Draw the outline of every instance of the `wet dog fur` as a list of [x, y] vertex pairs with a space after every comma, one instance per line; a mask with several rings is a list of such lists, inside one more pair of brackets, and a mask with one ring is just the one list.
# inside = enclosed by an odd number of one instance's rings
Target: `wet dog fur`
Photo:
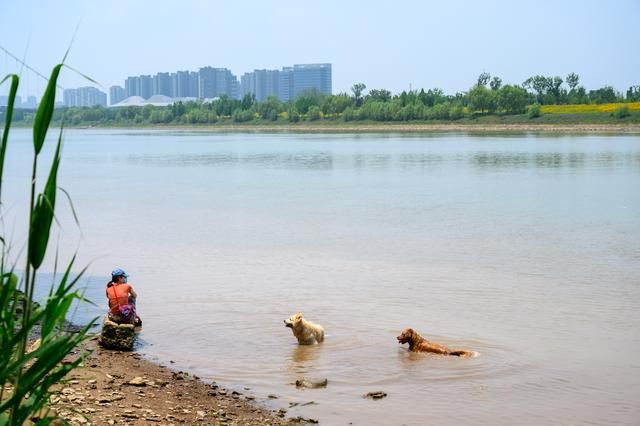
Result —
[[294, 335], [300, 345], [311, 345], [321, 343], [324, 339], [324, 330], [322, 326], [313, 323], [304, 319], [301, 312], [299, 312], [284, 320], [285, 326], [291, 328]]
[[474, 351], [458, 350], [451, 350], [446, 346], [426, 340], [411, 328], [406, 328], [397, 338], [398, 342], [401, 344], [409, 343], [409, 351], [414, 352], [426, 352], [445, 355], [464, 357], [471, 357], [475, 355]]

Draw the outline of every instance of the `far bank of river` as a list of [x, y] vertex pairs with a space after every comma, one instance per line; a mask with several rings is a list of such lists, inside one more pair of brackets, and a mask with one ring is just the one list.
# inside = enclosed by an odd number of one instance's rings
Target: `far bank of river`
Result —
[[[640, 123], [632, 122], [528, 122], [470, 121], [440, 122], [347, 122], [325, 121], [291, 123], [287, 122], [258, 122], [238, 123], [226, 122], [211, 124], [152, 124], [148, 123], [136, 124], [125, 124], [121, 123], [107, 124], [89, 124], [73, 125], [65, 124], [65, 128], [72, 129], [143, 129], [177, 131], [201, 132], [274, 133], [278, 132], [295, 133], [471, 133], [501, 133], [580, 134], [640, 134]], [[31, 128], [31, 123], [21, 123], [13, 123], [12, 127], [25, 128]], [[53, 125], [58, 126], [59, 122]]]
[[377, 133], [381, 132], [418, 133], [437, 133], [444, 132], [467, 133], [551, 133], [584, 134], [594, 133], [601, 134], [640, 134], [640, 124], [585, 124], [577, 123], [573, 124], [509, 123], [502, 124], [494, 123], [489, 124], [473, 123], [439, 123], [435, 124], [419, 123], [375, 123], [357, 124], [345, 123], [335, 124], [311, 123], [281, 124], [245, 123], [240, 124], [182, 125], [171, 124], [118, 126], [78, 126], [69, 128], [105, 128], [145, 129], [179, 131], [206, 132], [246, 132], [269, 133], [273, 132], [328, 133]]

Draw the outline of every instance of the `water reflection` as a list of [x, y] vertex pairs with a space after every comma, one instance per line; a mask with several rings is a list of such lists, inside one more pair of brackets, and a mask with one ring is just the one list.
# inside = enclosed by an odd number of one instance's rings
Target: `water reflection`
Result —
[[327, 152], [313, 152], [305, 151], [294, 153], [260, 153], [241, 155], [234, 153], [180, 154], [154, 155], [132, 155], [127, 158], [127, 162], [133, 164], [186, 167], [201, 166], [221, 166], [232, 165], [255, 166], [267, 168], [302, 169], [331, 169], [333, 165], [333, 156]]
[[561, 153], [557, 152], [537, 153], [528, 153], [522, 152], [516, 153], [494, 152], [481, 152], [475, 154], [470, 157], [470, 164], [481, 169], [506, 168], [536, 168], [543, 169], [548, 168], [552, 169], [569, 168], [584, 168], [588, 167], [607, 168], [618, 167], [625, 164], [640, 166], [640, 154], [636, 154], [615, 152], [607, 152], [591, 153], [581, 152]]
[[319, 356], [323, 345], [297, 345], [292, 349], [290, 359], [291, 361], [288, 367], [288, 371], [296, 377], [301, 374], [306, 374], [314, 370], [314, 367]]
[[531, 168], [542, 169], [567, 169], [633, 167], [640, 167], [640, 154], [620, 152], [541, 152], [537, 153], [527, 152], [471, 152], [464, 155], [453, 152], [445, 154], [426, 152], [417, 152], [393, 154], [387, 153], [340, 152], [322, 151], [300, 151], [298, 152], [263, 152], [242, 154], [233, 152], [219, 152], [200, 154], [171, 154], [159, 155], [145, 154], [129, 155], [126, 160], [129, 164], [168, 167], [205, 167], [236, 166], [278, 169], [305, 170], [330, 170], [336, 168], [362, 170], [384, 170], [388, 169], [415, 170], [429, 169], [445, 165], [465, 166], [461, 162], [482, 170]]

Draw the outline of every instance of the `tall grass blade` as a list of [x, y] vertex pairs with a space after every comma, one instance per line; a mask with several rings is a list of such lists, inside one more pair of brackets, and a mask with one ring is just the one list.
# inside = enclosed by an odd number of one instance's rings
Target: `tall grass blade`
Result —
[[6, 151], [8, 141], [9, 131], [12, 120], [15, 100], [19, 83], [19, 77], [14, 74], [6, 76], [0, 83], [1, 84], [8, 79], [11, 78], [11, 85], [9, 91], [8, 103], [6, 109], [5, 124], [2, 136], [0, 140], [0, 201], [1, 199], [1, 195], [3, 171]]
[[65, 67], [72, 71], [76, 73], [85, 79], [101, 87], [105, 87], [104, 86], [92, 78], [83, 73], [79, 71], [67, 64], [64, 64]]
[[50, 230], [54, 215], [57, 185], [57, 173], [61, 158], [60, 154], [62, 142], [62, 130], [61, 128], [56, 150], [48, 179], [43, 193], [38, 195], [36, 203], [34, 207], [29, 238], [29, 251], [28, 255], [31, 266], [35, 269], [39, 268], [44, 258], [49, 238]]
[[44, 143], [54, 110], [55, 104], [55, 95], [58, 77], [63, 64], [59, 64], [54, 67], [40, 104], [38, 108], [34, 122], [33, 132], [35, 153], [38, 155]]
[[73, 203], [71, 198], [69, 194], [64, 188], [60, 187], [59, 186], [60, 191], [65, 195], [69, 204], [75, 222], [77, 226], [80, 226], [79, 220]]

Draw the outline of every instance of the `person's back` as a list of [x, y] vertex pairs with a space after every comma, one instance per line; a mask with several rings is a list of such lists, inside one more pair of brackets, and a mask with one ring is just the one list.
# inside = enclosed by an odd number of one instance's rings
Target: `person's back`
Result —
[[137, 296], [136, 292], [131, 285], [127, 283], [128, 274], [120, 268], [117, 268], [112, 271], [112, 280], [107, 284], [106, 293], [109, 305], [109, 319], [118, 323], [141, 323], [135, 313], [135, 303]]
[[125, 305], [129, 304], [129, 295], [132, 289], [131, 285], [124, 283], [112, 283], [112, 285], [108, 287], [106, 292], [108, 297], [110, 313], [113, 314], [118, 314], [118, 307], [121, 305]]

